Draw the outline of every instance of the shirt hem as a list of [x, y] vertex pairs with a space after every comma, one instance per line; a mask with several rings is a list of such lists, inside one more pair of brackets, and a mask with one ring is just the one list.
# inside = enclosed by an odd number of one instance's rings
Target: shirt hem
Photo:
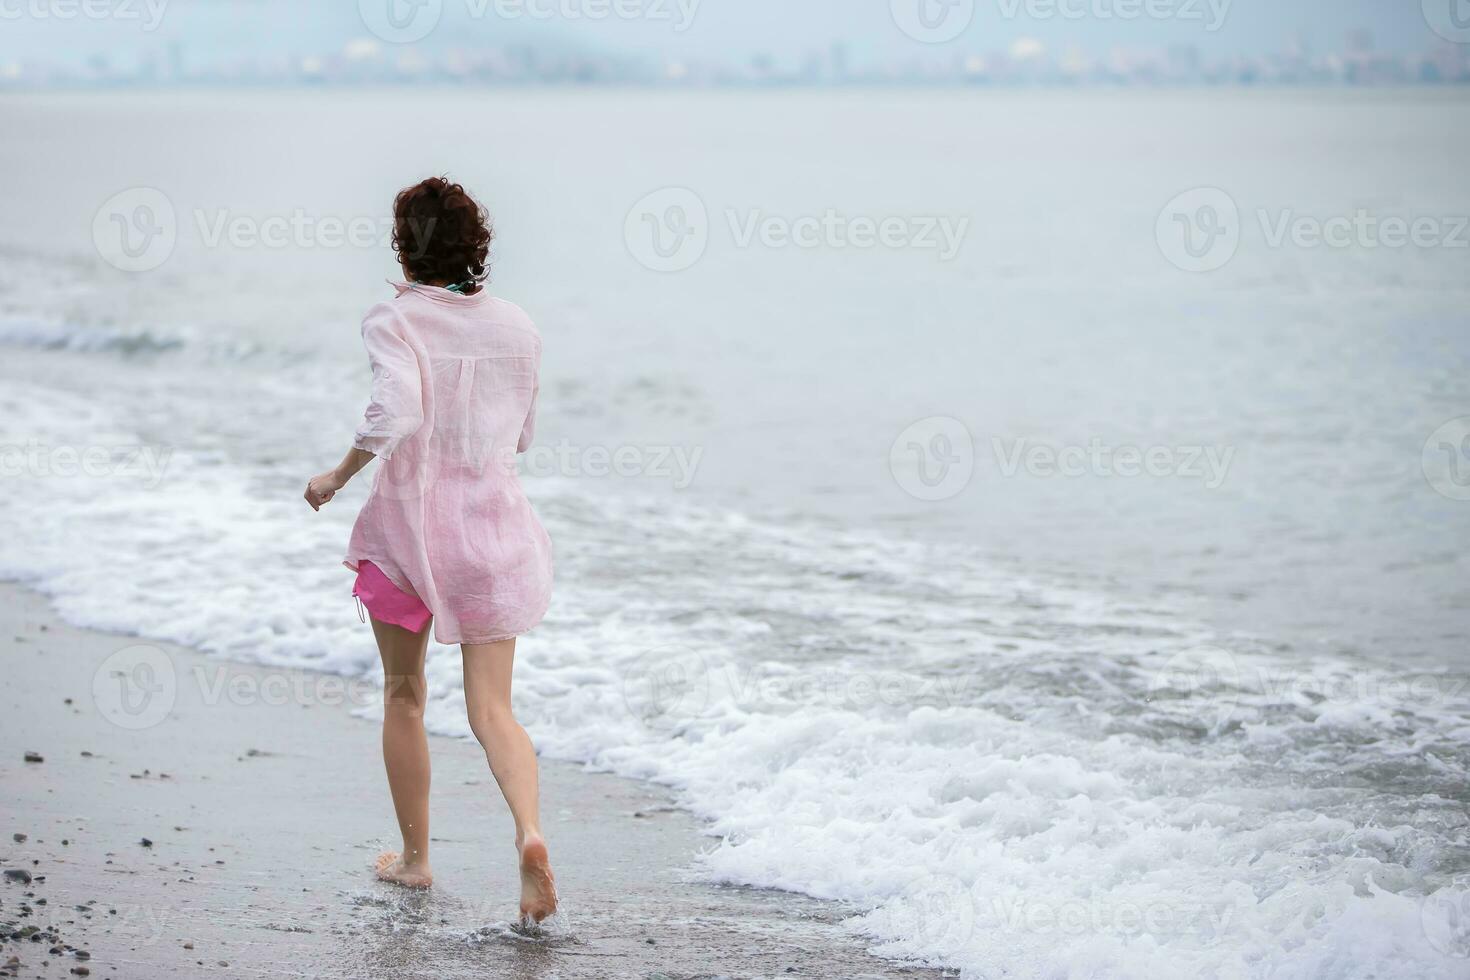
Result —
[[[446, 645], [459, 644], [480, 645], [500, 642], [526, 635], [538, 627], [544, 617], [544, 613], [530, 625], [512, 631], [474, 636], [447, 637], [439, 635], [437, 629], [440, 621], [438, 616], [433, 616], [434, 638], [436, 642]], [[349, 555], [341, 561], [344, 566], [355, 573], [359, 572], [360, 563], [366, 561], [374, 563], [394, 585], [403, 591], [420, 599], [427, 608], [428, 604], [411, 587], [405, 588], [398, 583], [395, 577], [397, 566], [389, 559], [381, 559], [366, 555]]]
[[450, 644], [481, 645], [502, 642], [506, 640], [518, 638], [527, 634], [536, 628], [532, 626], [522, 630], [501, 634], [497, 634], [484, 637], [465, 637], [447, 640], [437, 640], [441, 643]]

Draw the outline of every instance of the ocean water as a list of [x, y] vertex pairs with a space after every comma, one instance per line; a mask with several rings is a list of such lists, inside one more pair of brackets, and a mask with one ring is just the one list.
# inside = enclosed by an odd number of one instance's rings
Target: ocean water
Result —
[[[850, 927], [886, 956], [952, 966], [973, 977], [1460, 977], [1470, 970], [1470, 580], [1456, 419], [1470, 415], [1470, 249], [1454, 244], [1470, 195], [1463, 173], [1470, 100], [1429, 92], [931, 93], [416, 92], [7, 97], [0, 102], [5, 223], [0, 229], [1, 574], [40, 585], [75, 622], [188, 643], [223, 657], [369, 676], [378, 663], [339, 561], [365, 480], [313, 515], [299, 494], [348, 445], [367, 386], [356, 323], [395, 270], [380, 237], [392, 190], [428, 172], [450, 171], [483, 197], [497, 218], [495, 290], [529, 309], [547, 342], [538, 453], [528, 460], [527, 487], [556, 543], [558, 592], [547, 622], [519, 648], [517, 705], [541, 752], [673, 786], [714, 835], [697, 869], [714, 880], [789, 889], [848, 903]], [[1159, 219], [1179, 194], [1222, 191], [1241, 216], [1234, 258], [1211, 273], [1188, 273]], [[802, 248], [743, 230], [833, 215], [964, 230], [957, 248], [857, 246], [838, 235]], [[1362, 211], [1378, 221], [1432, 219], [1436, 245], [1273, 241], [1280, 222], [1324, 225]], [[429, 665], [435, 730], [467, 735], [456, 651], [434, 648]], [[114, 218], [173, 230], [167, 258], [145, 272], [116, 269], [159, 257], [112, 252]], [[704, 233], [703, 254], [651, 251], [645, 223], [677, 242], [672, 200]], [[1160, 454], [1152, 476], [1104, 462], [1128, 446]], [[1039, 446], [1083, 464], [1069, 476], [1026, 454]], [[359, 243], [332, 243], [333, 223], [368, 222]]]

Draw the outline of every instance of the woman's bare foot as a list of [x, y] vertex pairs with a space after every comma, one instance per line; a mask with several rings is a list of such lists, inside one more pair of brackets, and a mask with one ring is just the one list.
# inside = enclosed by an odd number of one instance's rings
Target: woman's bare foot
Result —
[[520, 906], [521, 920], [539, 923], [554, 913], [557, 907], [557, 899], [554, 876], [550, 868], [548, 852], [545, 843], [539, 836], [531, 835], [519, 844], [522, 891]]
[[406, 866], [397, 852], [383, 852], [377, 859], [375, 867], [377, 877], [381, 880], [414, 889], [428, 889], [432, 884], [432, 871], [427, 865]]

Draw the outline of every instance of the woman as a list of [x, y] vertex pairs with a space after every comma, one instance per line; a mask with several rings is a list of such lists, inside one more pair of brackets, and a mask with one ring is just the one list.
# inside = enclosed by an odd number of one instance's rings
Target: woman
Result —
[[511, 712], [511, 677], [516, 638], [538, 624], [550, 603], [551, 543], [518, 483], [514, 455], [529, 448], [534, 429], [541, 345], [535, 326], [518, 306], [489, 295], [484, 289], [491, 232], [484, 212], [459, 185], [437, 176], [401, 191], [395, 200], [393, 244], [406, 278], [393, 300], [372, 307], [361, 328], [373, 371], [372, 397], [352, 448], [336, 469], [310, 479], [304, 497], [317, 511], [375, 456], [381, 460], [371, 493], [353, 529], [346, 564], [358, 574], [354, 593], [370, 613], [385, 672], [383, 755], [404, 847], [377, 858], [378, 877], [411, 888], [430, 887], [428, 802], [431, 770], [423, 721], [426, 690], [424, 666], [430, 624], [439, 643], [462, 645], [465, 697], [470, 723], [514, 818], [522, 888], [520, 916], [537, 923], [555, 911], [557, 897], [539, 819], [537, 760], [531, 742]]

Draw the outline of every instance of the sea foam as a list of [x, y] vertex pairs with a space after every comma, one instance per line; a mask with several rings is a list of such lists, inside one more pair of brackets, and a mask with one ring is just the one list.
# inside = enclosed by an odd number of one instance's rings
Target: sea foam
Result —
[[[542, 753], [669, 786], [708, 826], [712, 844], [696, 865], [709, 880], [794, 890], [847, 903], [845, 926], [887, 957], [955, 967], [971, 977], [1463, 977], [1470, 952], [1463, 856], [1466, 710], [1462, 691], [1370, 685], [1373, 669], [1341, 658], [1282, 654], [1246, 638], [1222, 637], [1156, 603], [1141, 604], [1063, 580], [1043, 580], [962, 552], [810, 525], [762, 523], [725, 512], [585, 492], [574, 480], [543, 479], [530, 488], [558, 547], [558, 595], [546, 624], [523, 642], [517, 666], [517, 706]], [[0, 573], [42, 588], [71, 622], [191, 645], [218, 657], [371, 678], [378, 664], [370, 633], [356, 618], [339, 558], [362, 486], [314, 516], [296, 496], [275, 493], [285, 476], [238, 463], [225, 454], [177, 446], [156, 482], [117, 469], [96, 477], [63, 472], [56, 451], [67, 447], [113, 461], [142, 441], [99, 402], [24, 383], [0, 393], [0, 441], [9, 453]], [[435, 646], [428, 662], [431, 728], [468, 737], [457, 651]], [[1341, 682], [1358, 693], [1324, 699], [1321, 685]], [[16, 447], [42, 446], [39, 465]]]

